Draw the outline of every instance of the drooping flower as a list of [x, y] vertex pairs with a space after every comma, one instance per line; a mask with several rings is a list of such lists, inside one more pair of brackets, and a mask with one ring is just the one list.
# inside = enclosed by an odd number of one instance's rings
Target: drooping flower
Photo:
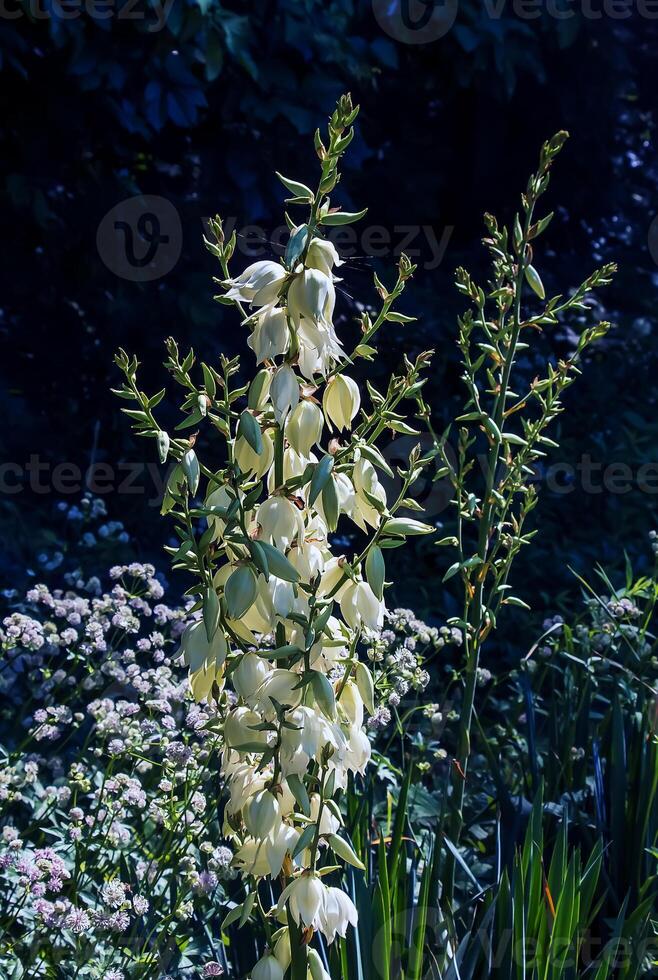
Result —
[[283, 980], [284, 972], [277, 958], [269, 953], [264, 956], [256, 963], [251, 972], [251, 980]]
[[321, 436], [324, 424], [324, 419], [322, 411], [317, 404], [304, 398], [290, 414], [287, 421], [285, 431], [286, 437], [295, 450], [303, 456], [308, 458], [312, 449], [318, 442]]
[[358, 386], [354, 380], [341, 373], [330, 379], [326, 385], [323, 397], [323, 409], [328, 422], [333, 424], [340, 432], [349, 428], [360, 407], [360, 394]]
[[275, 302], [286, 274], [285, 270], [281, 264], [270, 260], [262, 260], [250, 265], [236, 278], [227, 280], [224, 285], [229, 287], [226, 294], [227, 298], [248, 303], [253, 307], [261, 307]]
[[307, 927], [314, 926], [324, 905], [326, 888], [320, 878], [314, 874], [303, 873], [301, 876], [295, 877], [283, 891], [279, 900], [279, 908], [284, 909], [286, 901], [293, 919], [298, 925], [302, 924]]
[[256, 356], [257, 363], [272, 359], [287, 352], [290, 344], [290, 333], [285, 309], [268, 307], [263, 310], [260, 314], [254, 317], [254, 328], [247, 342], [254, 352]]
[[306, 267], [320, 270], [327, 276], [331, 276], [333, 267], [343, 264], [334, 245], [330, 240], [314, 237], [309, 246], [306, 257], [305, 262]]
[[288, 291], [287, 300], [288, 309], [293, 322], [297, 328], [302, 318], [307, 318], [317, 323], [330, 324], [335, 304], [335, 290], [332, 279], [329, 275], [316, 269], [306, 269], [295, 276]]
[[277, 423], [282, 426], [291, 410], [298, 404], [300, 395], [299, 381], [292, 367], [288, 364], [284, 364], [279, 367], [274, 375], [270, 388], [270, 395]]

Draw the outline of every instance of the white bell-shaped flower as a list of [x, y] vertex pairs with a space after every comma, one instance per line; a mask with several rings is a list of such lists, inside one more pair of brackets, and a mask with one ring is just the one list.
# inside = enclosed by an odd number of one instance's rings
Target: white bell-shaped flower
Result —
[[350, 584], [350, 579], [346, 577], [344, 569], [345, 561], [345, 557], [333, 557], [326, 562], [317, 593], [321, 597], [330, 596], [339, 599]]
[[247, 652], [242, 657], [238, 665], [231, 674], [231, 680], [236, 693], [250, 704], [258, 690], [271, 672], [266, 660], [252, 652]]
[[364, 730], [354, 726], [350, 729], [347, 741], [347, 747], [343, 761], [344, 766], [353, 772], [363, 774], [369, 764], [372, 752], [372, 747], [369, 739]]
[[267, 732], [256, 730], [263, 720], [260, 716], [245, 706], [241, 706], [234, 709], [227, 715], [224, 725], [224, 738], [227, 745], [232, 748], [238, 748], [244, 745], [260, 745], [264, 749], [267, 744]]
[[184, 663], [189, 667], [189, 681], [194, 698], [198, 701], [205, 700], [210, 693], [213, 683], [221, 678], [228, 650], [227, 640], [221, 628], [217, 629], [211, 642], [208, 640], [204, 621], [198, 620], [188, 626], [181, 638], [181, 651]]
[[384, 508], [387, 502], [386, 491], [379, 481], [376, 470], [370, 461], [362, 457], [355, 464], [352, 475], [356, 495], [353, 504], [352, 511], [350, 516], [364, 532], [367, 524], [375, 528], [379, 526], [381, 519], [381, 513], [369, 498], [377, 499]]
[[351, 725], [361, 729], [363, 724], [364, 710], [364, 703], [357, 686], [353, 681], [348, 680], [343, 687], [340, 698], [339, 703], [341, 707], [344, 711]]
[[308, 318], [316, 322], [329, 323], [332, 317], [335, 304], [335, 288], [331, 277], [316, 269], [305, 269], [294, 277], [287, 294], [288, 312], [297, 328], [302, 318]]
[[293, 919], [298, 925], [302, 924], [307, 927], [313, 926], [324, 905], [326, 888], [320, 878], [314, 874], [304, 873], [293, 879], [281, 894], [278, 905], [279, 909], [284, 909], [286, 901]]
[[298, 405], [300, 393], [299, 382], [295, 373], [289, 364], [284, 364], [279, 367], [274, 375], [270, 388], [270, 396], [274, 410], [275, 417], [279, 426], [283, 425], [290, 411]]
[[379, 600], [368, 583], [361, 581], [359, 582], [351, 582], [342, 594], [340, 600], [341, 612], [346, 622], [354, 629], [364, 626], [372, 630], [382, 630], [385, 607], [384, 602]]
[[298, 365], [301, 372], [307, 380], [312, 380], [315, 375], [327, 376], [336, 364], [344, 355], [342, 346], [331, 323], [317, 323], [308, 318], [302, 318], [297, 328], [298, 356]]
[[360, 407], [360, 394], [358, 386], [354, 380], [343, 374], [338, 374], [329, 380], [325, 388], [323, 398], [323, 410], [329, 424], [333, 423], [336, 428], [341, 431], [349, 428]]
[[268, 719], [274, 716], [276, 712], [273, 701], [293, 708], [300, 704], [302, 693], [300, 685], [300, 674], [281, 668], [275, 668], [267, 677], [257, 692], [256, 699], [257, 706], [265, 715]]
[[337, 834], [341, 826], [340, 822], [330, 809], [326, 806], [322, 808], [322, 813], [320, 816], [320, 797], [317, 793], [310, 796], [310, 806], [311, 818], [317, 823], [319, 817], [320, 829], [322, 834]]
[[277, 877], [280, 873], [286, 854], [292, 854], [300, 836], [300, 831], [291, 825], [284, 822], [274, 828], [266, 841], [266, 850], [267, 858], [270, 868], [270, 873], [273, 878]]
[[330, 240], [314, 237], [311, 242], [307, 251], [305, 262], [306, 267], [321, 270], [326, 276], [331, 276], [333, 267], [338, 266], [344, 263], [340, 258], [335, 246]]
[[286, 438], [292, 447], [302, 456], [308, 458], [312, 449], [320, 440], [324, 424], [324, 417], [322, 411], [318, 405], [307, 399], [302, 399], [288, 417], [285, 429]]
[[275, 302], [287, 272], [280, 263], [269, 260], [264, 260], [251, 264], [237, 277], [226, 281], [224, 285], [229, 287], [226, 294], [227, 298], [248, 303], [253, 307], [259, 307], [271, 304]]
[[265, 540], [270, 541], [278, 548], [285, 550], [289, 547], [295, 539], [303, 540], [304, 532], [303, 515], [293, 503], [285, 497], [277, 495], [268, 498], [259, 506], [256, 517], [262, 536]]
[[244, 876], [253, 875], [256, 877], [264, 877], [268, 875], [270, 866], [268, 861], [265, 842], [248, 839], [238, 850], [235, 854], [233, 860], [234, 866], [238, 868]]
[[249, 833], [257, 840], [264, 840], [274, 829], [280, 821], [281, 817], [279, 804], [275, 795], [268, 789], [257, 793], [249, 799], [243, 812], [243, 819]]
[[278, 307], [274, 308], [268, 307], [259, 315], [254, 317], [254, 328], [247, 342], [256, 355], [257, 364], [272, 359], [287, 352], [290, 344], [290, 333], [285, 308]]
[[333, 942], [337, 934], [344, 938], [349, 925], [356, 926], [358, 922], [358, 914], [355, 906], [351, 899], [342, 889], [330, 886], [326, 890], [323, 903], [318, 913], [318, 928], [326, 938], [328, 943]]

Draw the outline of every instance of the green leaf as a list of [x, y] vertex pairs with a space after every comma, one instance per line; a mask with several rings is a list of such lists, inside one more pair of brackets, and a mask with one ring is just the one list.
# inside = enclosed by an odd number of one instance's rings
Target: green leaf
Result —
[[244, 410], [241, 415], [238, 423], [237, 432], [238, 437], [243, 437], [252, 449], [257, 455], [261, 455], [263, 448], [262, 435], [260, 426], [250, 411]]
[[265, 551], [261, 543], [257, 541], [250, 541], [249, 545], [249, 549], [253, 563], [263, 575], [268, 582], [269, 580], [269, 567]]
[[317, 831], [317, 825], [313, 823], [309, 823], [300, 836], [291, 855], [292, 859], [293, 859], [305, 849], [310, 846]]
[[365, 565], [367, 581], [378, 599], [382, 600], [383, 596], [385, 575], [385, 561], [381, 549], [375, 545], [369, 551], [367, 556]]
[[390, 479], [394, 479], [395, 475], [392, 469], [379, 450], [374, 446], [370, 446], [359, 443], [358, 447], [361, 454], [375, 466], [382, 470]]
[[339, 513], [339, 502], [335, 482], [330, 478], [322, 490], [322, 503], [329, 531], [335, 531], [338, 525]]
[[216, 632], [219, 623], [220, 607], [218, 596], [214, 588], [209, 588], [204, 591], [203, 604], [203, 619], [207, 637], [209, 642], [211, 642]]
[[286, 188], [292, 194], [297, 198], [302, 198], [310, 203], [314, 197], [313, 190], [304, 184], [285, 177], [281, 173], [277, 172], [275, 173], [278, 178]]
[[309, 490], [308, 505], [312, 506], [320, 493], [322, 492], [330, 477], [334, 464], [334, 458], [329, 455], [325, 455], [314, 468]]
[[320, 221], [321, 225], [336, 226], [348, 224], [362, 219], [366, 215], [368, 208], [361, 211], [353, 213], [345, 212], [338, 212], [328, 213], [321, 216]]
[[298, 582], [300, 577], [299, 573], [290, 562], [275, 546], [263, 541], [259, 541], [258, 543], [265, 553], [270, 574], [285, 581], [293, 583]]
[[256, 599], [257, 591], [257, 583], [253, 571], [246, 565], [242, 565], [233, 571], [225, 584], [224, 591], [228, 614], [231, 619], [240, 619], [247, 611]]
[[314, 695], [323, 713], [331, 720], [335, 719], [336, 711], [336, 706], [335, 693], [332, 684], [324, 673], [313, 670], [311, 673], [311, 684]]
[[306, 816], [310, 816], [311, 810], [309, 796], [303, 781], [298, 774], [290, 773], [286, 778], [287, 784], [301, 810]]

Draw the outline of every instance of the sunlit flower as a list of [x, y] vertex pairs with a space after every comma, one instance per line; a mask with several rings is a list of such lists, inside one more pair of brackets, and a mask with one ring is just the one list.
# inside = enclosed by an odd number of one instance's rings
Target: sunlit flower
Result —
[[273, 303], [276, 299], [286, 274], [282, 264], [268, 260], [263, 260], [252, 264], [236, 278], [227, 280], [224, 285], [229, 287], [225, 297], [248, 303], [252, 306], [260, 307]]
[[330, 379], [325, 388], [323, 398], [323, 409], [328, 422], [341, 431], [349, 428], [360, 407], [360, 394], [358, 386], [354, 380], [341, 373]]

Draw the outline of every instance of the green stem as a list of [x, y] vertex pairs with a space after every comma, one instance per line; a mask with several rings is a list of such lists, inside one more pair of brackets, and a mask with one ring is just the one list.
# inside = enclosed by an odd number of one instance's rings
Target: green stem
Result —
[[[477, 579], [473, 599], [466, 602], [468, 627], [464, 630], [464, 639], [466, 659], [464, 692], [459, 723], [457, 749], [451, 776], [452, 792], [452, 809], [448, 829], [452, 843], [458, 847], [464, 823], [463, 809], [471, 746], [471, 733], [477, 677], [483, 640], [483, 631], [485, 611], [483, 599], [487, 572], [487, 557], [492, 530], [493, 492], [495, 479], [501, 460], [501, 441], [490, 436], [485, 491], [482, 501], [482, 512], [479, 523], [478, 546], [477, 554], [481, 561], [476, 573]], [[499, 388], [494, 400], [492, 416], [497, 429], [501, 430], [508, 397], [510, 381], [522, 324], [521, 304], [528, 237], [535, 202], [531, 200], [528, 205], [515, 279], [515, 288], [511, 330]], [[446, 859], [445, 892], [448, 908], [452, 907], [454, 894], [455, 861], [451, 852]], [[470, 588], [470, 579], [465, 587]]]

